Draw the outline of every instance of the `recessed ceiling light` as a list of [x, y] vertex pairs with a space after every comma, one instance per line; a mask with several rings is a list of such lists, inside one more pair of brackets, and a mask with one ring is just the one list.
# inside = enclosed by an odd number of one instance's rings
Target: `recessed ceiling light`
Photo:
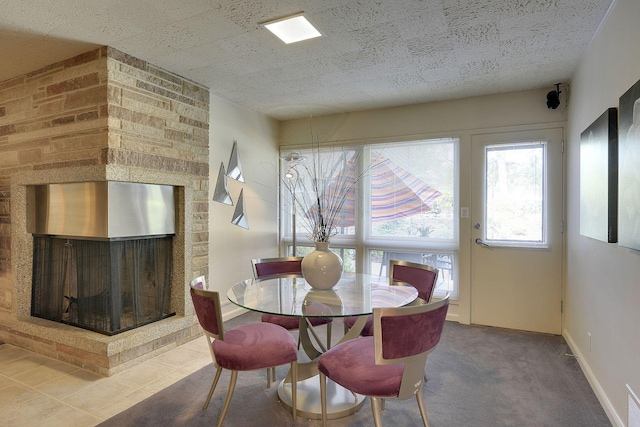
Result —
[[259, 24], [271, 32], [287, 44], [293, 43], [322, 36], [322, 33], [313, 26], [303, 12], [298, 14]]

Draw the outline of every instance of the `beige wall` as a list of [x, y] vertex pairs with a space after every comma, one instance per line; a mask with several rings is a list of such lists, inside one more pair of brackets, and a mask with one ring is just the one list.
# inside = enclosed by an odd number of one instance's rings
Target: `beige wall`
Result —
[[360, 140], [366, 141], [389, 140], [427, 135], [440, 136], [444, 134], [466, 135], [490, 129], [557, 122], [565, 120], [562, 109], [550, 110], [546, 108], [546, 93], [547, 89], [471, 98], [434, 103], [413, 105], [337, 115], [317, 117], [283, 122], [280, 137], [281, 144], [305, 144], [310, 140], [310, 127], [321, 141], [337, 141]]
[[[460, 207], [469, 207], [471, 203], [470, 183], [471, 157], [471, 142], [473, 135], [494, 132], [564, 127], [566, 119], [566, 109], [562, 107], [550, 111], [546, 106], [546, 94], [552, 87], [544, 89], [442, 102], [416, 105], [288, 121], [281, 123], [280, 144], [293, 146], [310, 143], [310, 128], [319, 141], [334, 141], [385, 142], [421, 138], [454, 136], [460, 138]], [[470, 323], [470, 249], [471, 219], [460, 219], [459, 281], [460, 297], [450, 308], [448, 318], [465, 323]]]
[[[638, 23], [640, 4], [637, 0], [617, 0], [582, 60], [573, 79], [571, 94], [568, 141], [568, 217], [567, 304], [565, 336], [572, 346], [581, 364], [614, 424], [619, 426], [626, 425], [627, 383], [638, 395], [640, 391], [640, 309], [640, 252], [584, 237], [579, 234], [579, 175], [580, 164], [579, 153], [580, 133], [608, 108], [618, 106], [619, 97], [640, 79], [640, 61], [637, 56], [640, 43], [640, 27]], [[591, 333], [591, 349], [588, 334]]]
[[[238, 106], [213, 95], [210, 104], [210, 198], [212, 198], [221, 161], [227, 169], [234, 139], [238, 142], [239, 154], [245, 180], [243, 184], [229, 178], [228, 183], [234, 206], [230, 206], [210, 201], [209, 242], [209, 261], [210, 281], [214, 288], [225, 295], [228, 289], [235, 283], [252, 276], [250, 260], [254, 258], [278, 256], [278, 221], [277, 216], [278, 190], [278, 159], [277, 140], [278, 122], [263, 115]], [[241, 188], [244, 189], [245, 210], [248, 218], [249, 231], [230, 223]], [[237, 310], [226, 298], [222, 298], [225, 317], [235, 314]]]

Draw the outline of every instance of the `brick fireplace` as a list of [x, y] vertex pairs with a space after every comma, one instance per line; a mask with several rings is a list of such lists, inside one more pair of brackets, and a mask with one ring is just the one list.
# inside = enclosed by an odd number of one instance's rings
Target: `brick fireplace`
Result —
[[[208, 194], [209, 94], [208, 89], [165, 70], [109, 47], [104, 47], [0, 83], [0, 248], [0, 340], [78, 365], [108, 376], [191, 339], [200, 332], [186, 295], [191, 278], [208, 274]], [[110, 336], [31, 316], [33, 256], [33, 237], [27, 230], [28, 187], [54, 183], [95, 182], [102, 181], [171, 185], [176, 189], [176, 227], [172, 250], [172, 275], [170, 310], [176, 315], [114, 336]]]

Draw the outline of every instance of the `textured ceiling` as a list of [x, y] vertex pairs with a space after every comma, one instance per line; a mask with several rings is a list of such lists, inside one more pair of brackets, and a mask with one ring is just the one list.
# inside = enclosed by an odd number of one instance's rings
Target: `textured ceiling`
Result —
[[[596, 31], [612, 0], [150, 0], [0, 0], [0, 82], [102, 45], [108, 45], [206, 85], [215, 95], [278, 119], [286, 119], [548, 87], [552, 89], [555, 82], [568, 82], [581, 55]], [[287, 46], [260, 27], [257, 23], [304, 11], [326, 36]]]

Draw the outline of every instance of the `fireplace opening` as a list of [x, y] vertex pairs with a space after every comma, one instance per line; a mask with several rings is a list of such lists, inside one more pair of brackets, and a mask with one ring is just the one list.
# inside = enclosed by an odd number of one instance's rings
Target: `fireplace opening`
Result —
[[109, 240], [90, 240], [34, 235], [32, 297], [31, 312], [32, 316], [65, 323], [105, 334], [112, 335], [156, 321], [175, 314], [170, 312], [172, 265], [172, 236]]
[[27, 230], [33, 234], [33, 259], [31, 316], [65, 323], [105, 334], [112, 335], [153, 322], [174, 314], [170, 313], [173, 243], [175, 232], [175, 188], [171, 186], [140, 183], [103, 181], [36, 185], [27, 187]]

